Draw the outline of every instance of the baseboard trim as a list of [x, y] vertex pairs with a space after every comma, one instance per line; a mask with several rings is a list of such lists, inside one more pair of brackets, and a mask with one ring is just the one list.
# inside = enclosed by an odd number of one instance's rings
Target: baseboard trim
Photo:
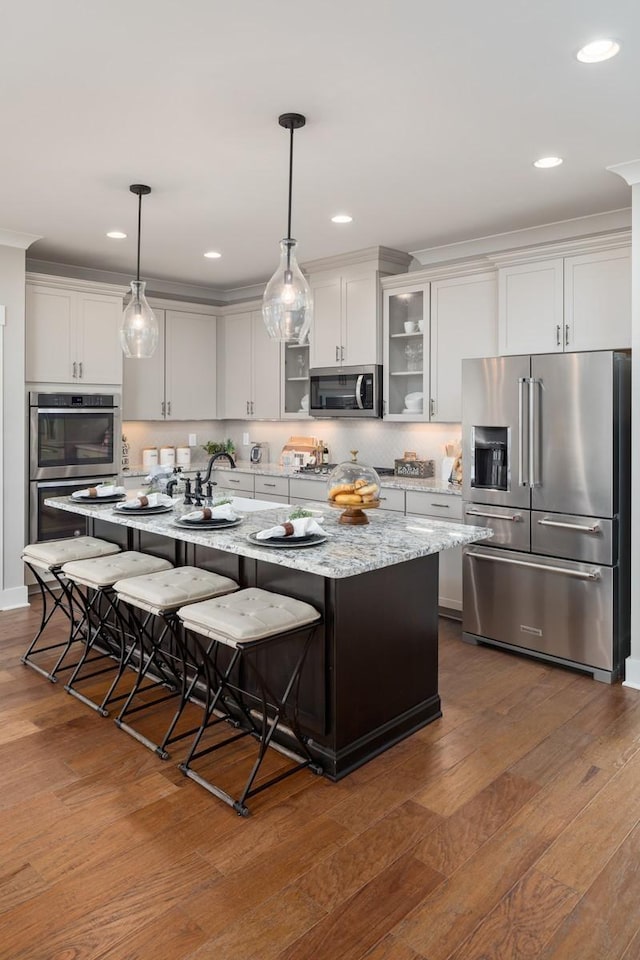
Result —
[[640, 660], [629, 656], [625, 661], [625, 678], [623, 681], [623, 685], [640, 690]]
[[15, 609], [29, 606], [28, 594], [26, 586], [20, 586], [0, 591], [0, 611]]

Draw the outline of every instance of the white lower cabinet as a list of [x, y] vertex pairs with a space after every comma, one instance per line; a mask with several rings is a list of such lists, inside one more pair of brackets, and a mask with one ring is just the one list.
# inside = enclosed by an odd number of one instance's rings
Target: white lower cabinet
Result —
[[[406, 491], [406, 509], [407, 515], [423, 516], [436, 519], [462, 523], [462, 505], [461, 498], [456, 496], [418, 491]], [[439, 556], [439, 606], [444, 609], [462, 611], [462, 558], [463, 548], [454, 548], [442, 552]]]
[[287, 503], [289, 495], [289, 481], [287, 477], [267, 476], [263, 476], [259, 475], [255, 477], [255, 493], [256, 499], [273, 499], [279, 502]]
[[214, 496], [219, 494], [220, 490], [227, 490], [235, 492], [240, 496], [254, 498], [254, 478], [253, 474], [246, 474], [239, 471], [231, 469], [225, 470], [219, 470], [213, 469], [211, 475], [211, 481], [218, 487], [214, 491]]
[[395, 512], [404, 514], [405, 510], [405, 491], [403, 490], [383, 487], [381, 491], [380, 500], [380, 509], [391, 512]]

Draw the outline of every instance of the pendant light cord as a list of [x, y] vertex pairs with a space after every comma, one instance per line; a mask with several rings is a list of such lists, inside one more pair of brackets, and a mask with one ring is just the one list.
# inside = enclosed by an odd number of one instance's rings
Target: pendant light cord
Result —
[[139, 193], [138, 196], [139, 203], [138, 214], [138, 226], [137, 249], [137, 282], [141, 281], [140, 280], [140, 260], [141, 238], [141, 215], [142, 197], [142, 193]]
[[[291, 240], [292, 201], [292, 188], [293, 166], [293, 147], [294, 127], [292, 123], [290, 130], [289, 170], [288, 201], [288, 209], [287, 232], [286, 236], [289, 241]], [[291, 243], [287, 243], [287, 270], [290, 270]]]

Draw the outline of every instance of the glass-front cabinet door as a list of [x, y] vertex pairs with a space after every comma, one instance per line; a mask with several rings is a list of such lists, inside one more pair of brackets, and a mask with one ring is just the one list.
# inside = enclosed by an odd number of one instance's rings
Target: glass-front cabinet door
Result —
[[430, 284], [423, 284], [384, 289], [383, 317], [384, 333], [384, 418], [394, 420], [419, 421], [429, 420], [430, 409], [429, 388]]
[[281, 393], [282, 401], [282, 409], [281, 414], [283, 418], [300, 419], [309, 417], [309, 345], [283, 344], [282, 351], [283, 361], [281, 365], [284, 381]]

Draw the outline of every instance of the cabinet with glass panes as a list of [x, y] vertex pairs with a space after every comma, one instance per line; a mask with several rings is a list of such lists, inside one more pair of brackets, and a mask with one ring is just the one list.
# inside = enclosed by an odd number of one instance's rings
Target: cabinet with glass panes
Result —
[[429, 328], [430, 322], [429, 283], [384, 289], [383, 323], [384, 337], [384, 419], [412, 421], [429, 420]]
[[309, 345], [282, 344], [283, 358], [281, 366], [284, 379], [282, 392], [282, 409], [281, 414], [283, 418], [299, 419], [309, 417]]

